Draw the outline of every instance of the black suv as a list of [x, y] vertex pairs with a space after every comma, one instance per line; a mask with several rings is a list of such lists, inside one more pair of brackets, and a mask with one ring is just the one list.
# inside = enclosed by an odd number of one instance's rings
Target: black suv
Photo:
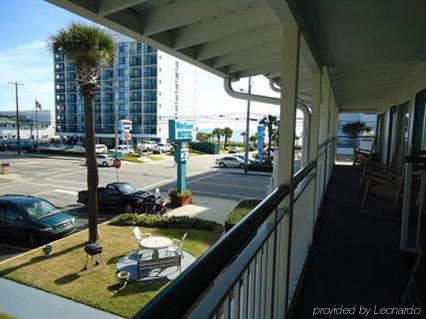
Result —
[[44, 199], [37, 197], [21, 195], [5, 195], [0, 197], [0, 234], [4, 234], [8, 237], [16, 237], [20, 239], [28, 239], [30, 245], [32, 246], [41, 241], [42, 242], [66, 235], [75, 231], [76, 227], [75, 218], [68, 214], [59, 210], [52, 204]]

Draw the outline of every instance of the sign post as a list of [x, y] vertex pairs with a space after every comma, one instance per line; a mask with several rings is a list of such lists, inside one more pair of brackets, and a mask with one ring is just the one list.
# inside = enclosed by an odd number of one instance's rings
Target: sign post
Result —
[[113, 162], [113, 166], [116, 170], [116, 181], [119, 182], [118, 170], [121, 166], [121, 160], [118, 158], [114, 158]]
[[174, 159], [177, 164], [177, 183], [176, 187], [179, 192], [183, 192], [186, 188], [186, 164], [188, 157], [189, 149], [186, 143], [192, 139], [193, 124], [182, 122], [175, 120], [169, 120], [169, 140], [177, 143], [174, 153]]

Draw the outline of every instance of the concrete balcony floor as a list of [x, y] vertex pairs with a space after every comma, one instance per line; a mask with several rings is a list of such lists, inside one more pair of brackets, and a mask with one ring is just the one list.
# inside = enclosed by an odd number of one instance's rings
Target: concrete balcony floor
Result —
[[412, 268], [413, 262], [404, 257], [399, 249], [400, 229], [400, 222], [383, 219], [371, 216], [361, 212], [361, 191], [359, 186], [360, 172], [349, 166], [335, 166], [321, 213], [303, 283], [294, 305], [291, 318], [311, 318], [315, 307], [350, 307], [362, 305], [366, 306], [399, 307]]

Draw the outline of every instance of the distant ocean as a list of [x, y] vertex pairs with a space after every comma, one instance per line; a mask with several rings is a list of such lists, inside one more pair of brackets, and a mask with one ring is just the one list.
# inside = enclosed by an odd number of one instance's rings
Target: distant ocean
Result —
[[[233, 129], [233, 134], [231, 140], [231, 141], [238, 142], [243, 142], [244, 140], [242, 135], [241, 137], [241, 133], [246, 131], [245, 130], [241, 130]], [[209, 133], [210, 133], [215, 129], [213, 128], [199, 128], [198, 132]], [[250, 136], [255, 134], [257, 133], [256, 130], [257, 124], [254, 130], [251, 126], [250, 135]], [[223, 141], [223, 137], [221, 137], [222, 142]]]

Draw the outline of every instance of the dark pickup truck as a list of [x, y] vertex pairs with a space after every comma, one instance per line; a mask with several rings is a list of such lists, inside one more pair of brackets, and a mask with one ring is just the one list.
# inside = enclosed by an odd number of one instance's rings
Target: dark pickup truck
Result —
[[[147, 207], [150, 207], [156, 203], [155, 195], [149, 192], [139, 190], [132, 184], [125, 182], [116, 182], [108, 184], [106, 187], [98, 187], [98, 205], [110, 208], [118, 208], [122, 211], [127, 212], [138, 212], [142, 213], [145, 212]], [[88, 201], [88, 190], [78, 192], [78, 202], [86, 205]]]

